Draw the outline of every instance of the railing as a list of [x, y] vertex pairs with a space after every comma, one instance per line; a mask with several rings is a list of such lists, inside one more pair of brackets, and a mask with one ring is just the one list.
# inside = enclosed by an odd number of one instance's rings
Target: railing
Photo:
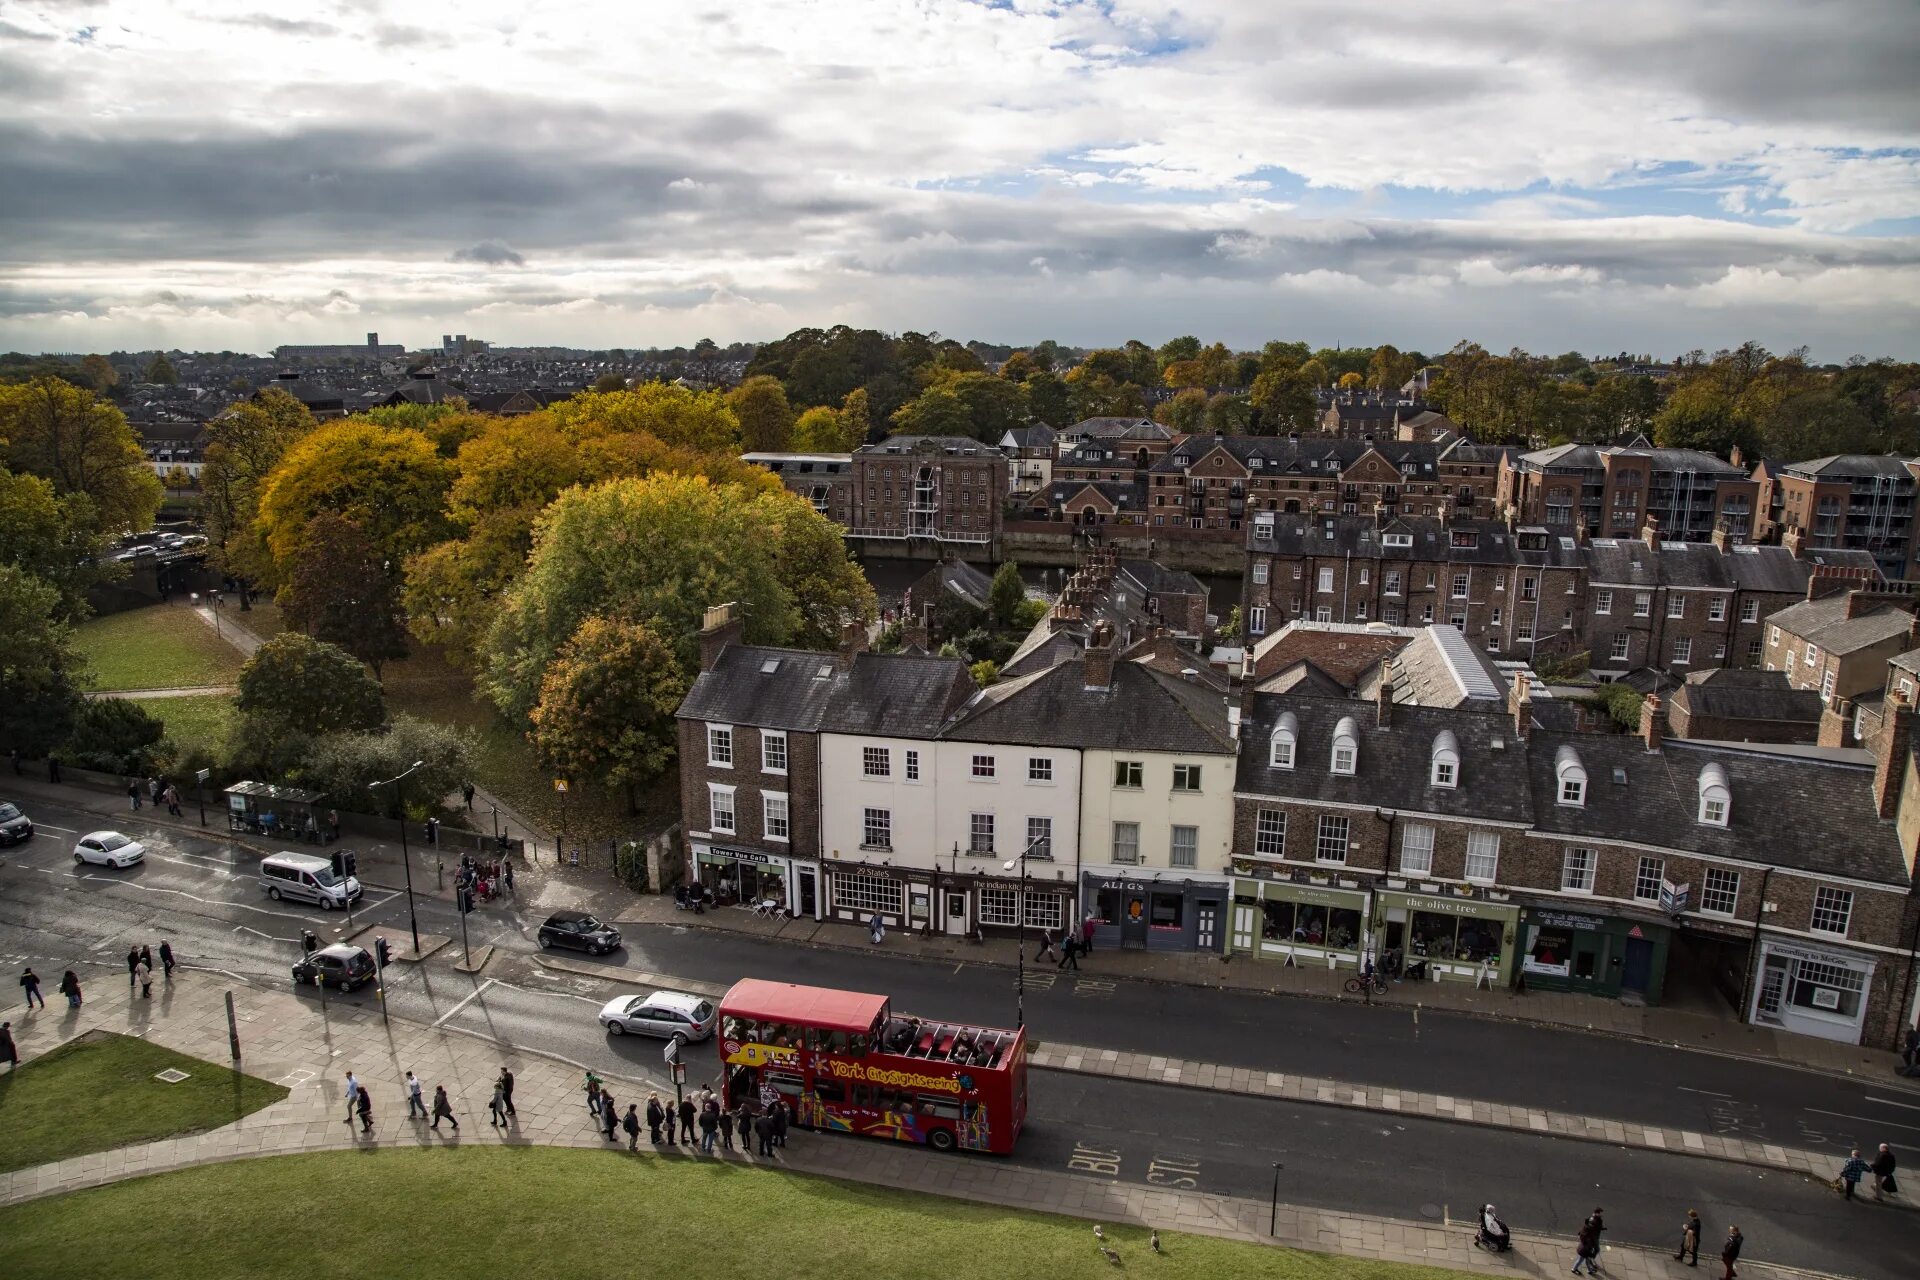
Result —
[[905, 541], [916, 538], [925, 538], [940, 542], [970, 545], [989, 545], [993, 539], [993, 534], [989, 532], [955, 531], [930, 529], [874, 528], [844, 528], [842, 537], [881, 540], [898, 540]]

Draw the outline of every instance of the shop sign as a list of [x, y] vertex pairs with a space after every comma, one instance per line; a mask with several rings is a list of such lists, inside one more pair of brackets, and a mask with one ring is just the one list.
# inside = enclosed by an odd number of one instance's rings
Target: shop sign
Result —
[[1097, 881], [1097, 889], [1102, 890], [1118, 890], [1128, 892], [1144, 892], [1148, 887], [1146, 883], [1137, 881], [1110, 879]]
[[1600, 921], [1594, 917], [1551, 911], [1533, 911], [1531, 916], [1535, 922], [1544, 926], [1571, 930], [1592, 931], [1599, 929]]
[[1870, 963], [1844, 953], [1799, 946], [1769, 939], [1765, 944], [1766, 954], [1800, 961], [1834, 965], [1856, 971], [1868, 971], [1872, 967]]
[[1491, 916], [1496, 917], [1512, 914], [1512, 908], [1470, 900], [1407, 895], [1404, 899], [1405, 906], [1410, 910], [1473, 917]]
[[1679, 884], [1663, 879], [1661, 884], [1659, 901], [1661, 910], [1671, 915], [1682, 914], [1687, 908], [1690, 896], [1690, 883]]
[[1272, 889], [1266, 890], [1264, 896], [1269, 899], [1290, 901], [1308, 904], [1352, 909], [1357, 907], [1365, 896], [1360, 890], [1345, 891], [1287, 884], [1276, 884]]
[[770, 864], [773, 860], [770, 855], [757, 851], [716, 847], [711, 851], [717, 856], [743, 862], [761, 864]]
[[883, 1087], [908, 1090], [932, 1090], [960, 1094], [965, 1082], [970, 1092], [971, 1076], [944, 1076], [868, 1065], [861, 1062], [832, 1058], [818, 1061], [815, 1067], [839, 1079], [847, 1079]]

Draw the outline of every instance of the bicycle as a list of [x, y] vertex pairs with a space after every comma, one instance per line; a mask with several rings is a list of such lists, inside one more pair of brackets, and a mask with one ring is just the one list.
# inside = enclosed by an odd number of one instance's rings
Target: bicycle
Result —
[[1377, 973], [1366, 977], [1356, 976], [1346, 980], [1343, 989], [1347, 994], [1369, 994], [1383, 997], [1388, 992], [1388, 983]]

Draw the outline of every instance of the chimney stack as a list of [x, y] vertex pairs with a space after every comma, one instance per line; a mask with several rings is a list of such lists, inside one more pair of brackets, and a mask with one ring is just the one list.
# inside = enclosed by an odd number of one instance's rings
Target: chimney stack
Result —
[[1898, 807], [1915, 710], [1905, 694], [1896, 690], [1888, 699], [1883, 727], [1877, 744], [1874, 794], [1878, 816], [1883, 819], [1894, 818]]
[[712, 671], [726, 645], [741, 642], [745, 626], [740, 607], [735, 601], [707, 607], [704, 613], [702, 628], [698, 637], [699, 643], [700, 671]]
[[1648, 514], [1641, 532], [1642, 540], [1650, 550], [1658, 551], [1660, 543], [1658, 517]]
[[1088, 689], [1108, 690], [1112, 687], [1115, 656], [1113, 631], [1110, 624], [1104, 621], [1094, 625], [1083, 661], [1083, 684]]
[[903, 622], [901, 640], [903, 648], [917, 648], [931, 653], [930, 630], [924, 610], [917, 616], [910, 616]]
[[1731, 541], [1729, 532], [1724, 524], [1716, 523], [1712, 531], [1710, 538], [1712, 544], [1720, 553], [1725, 554], [1729, 551]]
[[869, 648], [869, 634], [865, 624], [856, 620], [847, 623], [843, 628], [839, 648], [839, 664], [843, 670], [851, 669], [858, 655]]
[[1804, 535], [1801, 529], [1791, 526], [1784, 530], [1781, 536], [1781, 546], [1786, 549], [1795, 560], [1804, 559]]
[[1384, 729], [1390, 727], [1392, 718], [1393, 689], [1390, 672], [1383, 668], [1375, 689], [1376, 715], [1376, 727]]
[[1509, 695], [1509, 711], [1513, 718], [1516, 737], [1524, 742], [1530, 738], [1532, 701], [1531, 694], [1531, 672], [1517, 672]]
[[1644, 698], [1641, 713], [1640, 735], [1649, 753], [1658, 753], [1661, 749], [1663, 732], [1662, 717], [1664, 705], [1658, 694], [1650, 693]]

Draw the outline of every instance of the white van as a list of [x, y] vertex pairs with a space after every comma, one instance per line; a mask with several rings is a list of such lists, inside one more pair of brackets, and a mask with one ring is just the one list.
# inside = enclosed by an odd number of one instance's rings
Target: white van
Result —
[[261, 866], [261, 884], [270, 900], [294, 899], [315, 903], [324, 911], [346, 906], [350, 899], [358, 900], [362, 895], [361, 885], [354, 876], [341, 877], [335, 873], [329, 860], [323, 857], [293, 852], [281, 852], [264, 857]]

